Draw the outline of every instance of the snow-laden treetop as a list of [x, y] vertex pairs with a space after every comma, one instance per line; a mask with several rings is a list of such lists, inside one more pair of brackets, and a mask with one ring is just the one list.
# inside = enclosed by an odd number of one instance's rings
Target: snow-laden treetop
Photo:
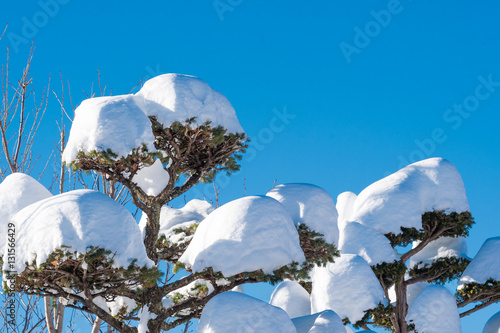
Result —
[[75, 115], [67, 145], [63, 154], [63, 161], [69, 164], [77, 158], [78, 152], [89, 153], [93, 151], [104, 152], [109, 150], [120, 157], [125, 157], [135, 149], [145, 145], [149, 152], [155, 151], [153, 143], [155, 139], [151, 127], [151, 123], [148, 117], [153, 116], [166, 128], [176, 121], [183, 122], [196, 116], [196, 124], [202, 124], [210, 120], [212, 127], [221, 126], [231, 133], [240, 133], [244, 132], [236, 116], [235, 110], [225, 96], [213, 89], [204, 81], [193, 76], [177, 74], [164, 74], [148, 80], [139, 92], [134, 94], [100, 97], [84, 100], [75, 111]]
[[462, 178], [453, 164], [443, 158], [431, 158], [410, 165], [370, 185], [359, 194], [354, 203], [350, 220], [358, 222], [376, 229], [385, 234], [390, 232], [397, 234], [401, 232], [400, 227], [421, 229], [422, 214], [426, 212], [443, 210], [447, 214], [454, 212], [460, 213], [469, 211], [469, 207]]

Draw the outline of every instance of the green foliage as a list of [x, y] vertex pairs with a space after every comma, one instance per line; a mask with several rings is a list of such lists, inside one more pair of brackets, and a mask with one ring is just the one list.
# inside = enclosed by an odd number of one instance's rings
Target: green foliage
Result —
[[500, 301], [500, 281], [494, 280], [493, 278], [489, 278], [485, 283], [481, 284], [473, 282], [464, 284], [462, 288], [457, 290], [457, 298], [459, 302], [474, 301], [472, 302], [479, 301], [484, 302], [490, 300], [496, 301]]
[[393, 305], [389, 304], [385, 306], [381, 303], [379, 303], [376, 308], [365, 311], [365, 314], [362, 319], [352, 324], [356, 329], [360, 329], [363, 325], [370, 324], [374, 326], [383, 328], [391, 330], [391, 332], [395, 332], [392, 324], [391, 317], [394, 313], [395, 309]]
[[385, 287], [388, 288], [393, 285], [400, 283], [401, 280], [405, 273], [407, 268], [404, 262], [398, 261], [400, 260], [396, 260], [390, 263], [384, 262], [379, 264], [371, 266], [371, 267], [377, 278], [383, 282]]
[[311, 269], [315, 264], [319, 266], [324, 266], [328, 263], [334, 262], [334, 258], [340, 256], [340, 253], [334, 245], [326, 242], [323, 237], [323, 235], [311, 229], [306, 224], [300, 224], [298, 229], [300, 244], [306, 259], [306, 264]]
[[467, 237], [470, 229], [475, 222], [472, 217], [470, 212], [466, 212], [458, 213], [454, 212], [447, 214], [443, 211], [431, 211], [422, 214], [422, 229], [418, 230], [415, 228], [407, 228], [403, 227], [399, 228], [403, 231], [399, 234], [388, 233], [384, 235], [389, 239], [392, 247], [400, 246], [404, 247], [416, 240], [422, 240], [428, 236], [437, 232], [440, 232], [440, 237]]
[[434, 282], [438, 284], [444, 284], [460, 277], [470, 262], [470, 259], [459, 257], [446, 257], [442, 258], [439, 258], [430, 264], [429, 263], [423, 264], [421, 261], [409, 270], [409, 274], [411, 278], [428, 277], [427, 282]]

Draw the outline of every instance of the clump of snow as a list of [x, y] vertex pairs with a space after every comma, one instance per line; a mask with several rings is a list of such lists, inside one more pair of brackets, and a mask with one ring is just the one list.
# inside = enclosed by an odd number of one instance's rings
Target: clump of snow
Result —
[[28, 175], [21, 173], [15, 173], [6, 177], [0, 185], [0, 228], [2, 236], [0, 236], [0, 255], [2, 255], [5, 247], [8, 228], [8, 225], [14, 215], [22, 209], [38, 201], [51, 197], [52, 195], [46, 188], [37, 181]]
[[307, 316], [311, 314], [310, 294], [297, 282], [288, 280], [282, 282], [277, 286], [272, 294], [269, 302], [271, 305], [279, 307], [286, 311], [290, 318]]
[[169, 174], [163, 167], [161, 162], [158, 158], [152, 165], [141, 168], [135, 175], [132, 180], [135, 183], [148, 195], [152, 196], [156, 196], [160, 194], [163, 189], [168, 185], [169, 179]]
[[166, 295], [165, 297], [169, 298], [175, 302], [175, 300], [179, 301], [184, 300], [195, 297], [202, 297], [206, 296], [210, 294], [214, 291], [214, 288], [210, 282], [202, 279], [198, 279], [185, 286], [171, 292]]
[[[177, 209], [170, 207], [166, 205], [162, 206], [160, 214], [160, 225], [159, 236], [164, 235], [169, 244], [179, 244], [191, 240], [193, 236], [186, 234], [186, 230], [194, 225], [199, 223], [207, 217], [214, 209], [212, 205], [203, 200], [193, 199], [187, 203], [184, 207]], [[143, 213], [139, 225], [140, 228], [143, 232], [147, 222], [147, 215]]]
[[245, 293], [244, 288], [244, 286], [243, 285], [239, 285], [231, 289], [231, 291], [236, 292]]
[[331, 244], [338, 244], [339, 230], [338, 231], [337, 220], [338, 216], [333, 198], [323, 189], [317, 186], [309, 184], [283, 184], [277, 186], [269, 191], [266, 195], [277, 200], [283, 205], [297, 225], [304, 224], [311, 229], [324, 235], [325, 241]]
[[201, 124], [207, 121], [211, 121], [213, 126], [222, 126], [231, 133], [242, 133], [244, 132], [236, 116], [234, 109], [226, 97], [219, 92], [211, 88], [205, 81], [193, 76], [178, 74], [164, 74], [148, 80], [136, 95], [136, 99], [148, 116], [156, 116], [158, 121], [166, 127], [170, 126], [174, 121], [185, 122], [188, 118], [196, 117], [196, 123]]
[[392, 262], [399, 259], [398, 258], [395, 251], [392, 247], [388, 238], [375, 229], [356, 222], [345, 222], [343, 230], [341, 228], [339, 243], [339, 249], [344, 253], [360, 255], [370, 265], [375, 265], [384, 262]]
[[218, 208], [200, 223], [190, 244], [179, 260], [196, 273], [208, 267], [212, 267], [216, 271], [220, 271], [225, 276], [230, 276], [244, 272], [249, 272], [262, 269], [266, 274], [293, 262], [302, 262], [306, 259], [300, 246], [298, 234], [293, 222], [284, 207], [277, 201], [269, 197], [248, 196], [230, 202]]
[[[408, 306], [411, 306], [419, 294], [427, 287], [432, 285], [426, 282], [420, 282], [418, 283], [412, 284], [407, 286], [407, 302]], [[394, 299], [394, 303], [396, 300], [396, 296], [394, 291], [394, 297], [390, 300]]]
[[216, 296], [209, 301], [204, 308], [197, 329], [197, 333], [259, 332], [280, 333], [295, 333], [297, 332], [293, 323], [284, 310], [280, 308], [272, 306], [264, 302], [244, 294], [235, 292], [226, 292]]
[[139, 321], [138, 325], [137, 330], [138, 333], [145, 333], [149, 332], [147, 325], [148, 321], [157, 317], [155, 314], [150, 312], [149, 309], [148, 305], [146, 305], [139, 311], [138, 318], [139, 316]]
[[354, 204], [354, 212], [351, 219], [376, 229], [385, 234], [391, 232], [397, 234], [401, 232], [401, 227], [421, 229], [421, 215], [428, 211], [443, 210], [447, 213], [455, 212], [460, 213], [469, 210], [469, 207], [462, 179], [456, 168], [449, 162], [441, 158], [431, 158], [410, 165], [385, 178], [370, 185], [359, 194]]
[[409, 309], [406, 320], [410, 323], [414, 323], [415, 327], [418, 332], [433, 333], [454, 333], [461, 332], [461, 326], [459, 314], [454, 296], [443, 286], [431, 285], [423, 290], [417, 297]]
[[482, 333], [499, 333], [500, 331], [500, 312], [498, 312], [488, 320], [483, 329]]
[[57, 249], [64, 245], [79, 253], [86, 253], [88, 246], [100, 247], [116, 252], [114, 259], [114, 267], [127, 266], [135, 257], [138, 265], [153, 265], [152, 261], [147, 258], [139, 228], [131, 214], [122, 206], [102, 193], [89, 190], [76, 190], [57, 195], [37, 202], [23, 209], [14, 216], [12, 221], [16, 226], [16, 261], [15, 265], [17, 272], [23, 272], [26, 262], [31, 263], [35, 258], [37, 266], [45, 262], [48, 256]]
[[116, 296], [115, 300], [110, 302], [106, 302], [107, 306], [109, 309], [109, 311], [112, 316], [116, 316], [122, 308], [125, 308], [127, 313], [129, 313], [133, 311], [137, 306], [136, 302], [134, 300], [124, 296]]
[[351, 216], [352, 218], [354, 208], [354, 204], [356, 200], [357, 196], [355, 193], [348, 191], [338, 194], [336, 207], [338, 214], [338, 223], [339, 229], [343, 229], [346, 222], [352, 221]]
[[334, 312], [330, 310], [326, 310], [319, 313], [314, 314], [291, 319], [296, 328], [298, 333], [345, 333], [347, 332], [340, 317]]
[[133, 95], [120, 95], [116, 96], [98, 97], [84, 100], [75, 111], [75, 117], [73, 121], [68, 142], [64, 150], [62, 157], [63, 162], [68, 163], [74, 162], [79, 151], [87, 154], [92, 151], [104, 152], [109, 149], [119, 157], [124, 157], [131, 153], [133, 148], [137, 148], [145, 144], [149, 152], [155, 151], [153, 143], [155, 139], [151, 127], [151, 122], [145, 113], [136, 103]]
[[[436, 260], [440, 258], [461, 257], [467, 258], [467, 246], [466, 239], [462, 237], [457, 238], [451, 237], [441, 237], [427, 244], [422, 250], [411, 257], [409, 267], [412, 268], [420, 262], [423, 262], [418, 266], [420, 267], [424, 264], [432, 264]], [[413, 241], [413, 248], [417, 247], [420, 243], [420, 241]]]
[[378, 280], [370, 267], [364, 259], [358, 255], [348, 254], [342, 254], [340, 257], [335, 259], [335, 263], [330, 263], [323, 267], [317, 267], [313, 270], [312, 277], [312, 291], [311, 296], [312, 312], [318, 312], [329, 309], [334, 311], [342, 318], [349, 318], [350, 322], [355, 322], [361, 319], [364, 315], [364, 311], [370, 309], [377, 307], [379, 303], [386, 304], [383, 290]]
[[492, 278], [497, 281], [500, 280], [500, 259], [499, 255], [500, 251], [500, 237], [493, 237], [495, 238], [490, 238], [485, 241], [477, 254], [465, 270], [458, 284], [458, 289], [462, 288], [465, 283], [477, 283], [481, 284], [486, 282], [488, 279]]

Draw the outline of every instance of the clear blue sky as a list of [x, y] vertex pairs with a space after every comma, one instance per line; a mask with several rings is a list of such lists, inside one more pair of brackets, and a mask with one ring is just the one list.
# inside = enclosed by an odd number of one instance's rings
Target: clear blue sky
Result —
[[[127, 93], [143, 78], [169, 72], [189, 74], [200, 77], [227, 96], [237, 111], [241, 124], [253, 141], [240, 172], [229, 179], [220, 180], [222, 203], [243, 195], [243, 179], [246, 179], [246, 194], [264, 194], [274, 183], [307, 182], [324, 187], [334, 198], [346, 189], [357, 193], [370, 184], [410, 162], [439, 155], [454, 163], [462, 175], [476, 223], [470, 235], [469, 252], [472, 257], [486, 238], [500, 235], [500, 220], [497, 212], [500, 205], [500, 152], [498, 124], [500, 120], [500, 5], [494, 1], [469, 2], [435, 1], [293, 1], [231, 0], [209, 1], [76, 1], [60, 0], [58, 7], [42, 5], [36, 1], [7, 1], [0, 4], [0, 28], [9, 21], [9, 34], [0, 42], [2, 58], [6, 45], [10, 46], [13, 65], [26, 59], [30, 39], [34, 39], [37, 46], [32, 72], [36, 85], [41, 87], [51, 73], [55, 87], [59, 71], [70, 81], [76, 103], [82, 100], [81, 88], [89, 91], [99, 67], [104, 82], [117, 94]], [[464, 332], [477, 332], [490, 315], [500, 310], [499, 304], [463, 321]], [[57, 103], [52, 103], [44, 130], [48, 147], [59, 113]], [[270, 297], [262, 291], [261, 298]]]

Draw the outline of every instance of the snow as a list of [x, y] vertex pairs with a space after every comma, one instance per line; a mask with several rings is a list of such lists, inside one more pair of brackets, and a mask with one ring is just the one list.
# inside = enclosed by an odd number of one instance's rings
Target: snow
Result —
[[350, 219], [374, 228], [385, 234], [391, 232], [397, 234], [401, 232], [401, 227], [421, 229], [421, 215], [428, 211], [443, 210], [447, 213], [470, 211], [462, 179], [456, 168], [449, 162], [441, 158], [431, 158], [410, 165], [385, 178], [370, 185], [359, 194], [354, 204], [354, 212]]
[[[206, 218], [214, 209], [212, 205], [203, 200], [193, 199], [187, 203], [184, 207], [177, 209], [170, 207], [166, 205], [162, 206], [160, 214], [160, 225], [159, 236], [164, 235], [170, 244], [179, 244], [191, 240], [193, 236], [186, 236], [185, 232], [180, 232], [181, 229], [185, 230], [191, 226], [200, 222]], [[143, 213], [140, 221], [139, 226], [143, 232], [147, 222], [147, 215]]]
[[164, 188], [168, 185], [169, 179], [169, 174], [163, 167], [161, 162], [158, 158], [152, 165], [144, 167], [137, 172], [133, 178], [132, 181], [138, 185], [147, 195], [152, 196], [158, 196]]
[[185, 286], [171, 292], [164, 296], [173, 299], [177, 296], [177, 297], [182, 296], [183, 300], [194, 297], [201, 297], [200, 293], [206, 293], [197, 288], [200, 286], [206, 286], [207, 290], [206, 294], [202, 296], [210, 295], [214, 290], [214, 288], [210, 282], [202, 279], [198, 279]]
[[137, 305], [135, 301], [134, 300], [127, 297], [121, 296], [117, 296], [114, 301], [108, 302], [106, 302], [106, 304], [109, 309], [109, 311], [112, 316], [116, 316], [123, 307], [125, 306], [127, 314], [131, 312], [135, 309]]
[[16, 213], [27, 206], [40, 200], [51, 197], [52, 195], [44, 186], [30, 176], [22, 173], [13, 173], [5, 178], [0, 185], [0, 228], [2, 236], [0, 238], [0, 255], [2, 255], [5, 247], [8, 228], [8, 224]]
[[465, 283], [477, 283], [481, 284], [486, 282], [488, 279], [492, 278], [497, 281], [500, 280], [500, 259], [499, 255], [500, 251], [500, 237], [494, 237], [486, 240], [481, 247], [477, 254], [465, 270], [458, 284], [458, 289], [462, 288]]
[[[420, 262], [421, 262], [420, 267], [424, 264], [431, 264], [436, 260], [440, 258], [463, 257], [467, 258], [467, 246], [466, 239], [462, 237], [457, 238], [451, 237], [441, 237], [431, 242], [426, 246], [418, 253], [411, 257], [409, 265], [410, 269]], [[413, 249], [420, 244], [420, 241], [413, 241]]]
[[338, 194], [336, 207], [338, 214], [338, 223], [339, 229], [343, 229], [346, 222], [352, 221], [351, 217], [353, 214], [354, 204], [356, 200], [357, 196], [355, 193], [348, 191]]
[[297, 282], [288, 280], [282, 282], [277, 286], [272, 294], [269, 302], [271, 305], [279, 307], [286, 311], [290, 318], [306, 316], [311, 314], [310, 294]]
[[195, 272], [199, 272], [208, 267], [220, 272], [227, 277], [244, 272], [249, 272], [262, 269], [266, 274], [293, 262], [302, 262], [306, 259], [300, 246], [298, 234], [291, 217], [279, 202], [269, 197], [248, 196], [230, 202], [218, 208], [199, 224], [198, 228], [190, 244], [179, 260]]
[[334, 312], [330, 310], [325, 310], [325, 311], [318, 313], [306, 316], [291, 319], [296, 328], [298, 333], [347, 333], [346, 329], [343, 325], [341, 318]]
[[204, 308], [197, 329], [196, 333], [251, 333], [255, 332], [270, 333], [297, 333], [295, 327], [285, 311], [277, 307], [272, 306], [264, 302], [244, 294], [236, 292], [226, 292], [216, 296], [209, 301]]
[[318, 312], [329, 309], [334, 311], [342, 318], [348, 318], [352, 322], [358, 322], [364, 315], [364, 311], [370, 309], [374, 308], [380, 303], [387, 304], [384, 296], [384, 292], [372, 270], [363, 258], [357, 255], [349, 254], [342, 254], [339, 258], [335, 258], [335, 263], [330, 263], [325, 267], [317, 267], [313, 270], [312, 277], [312, 291], [311, 296], [312, 312]]
[[31, 263], [35, 258], [37, 266], [45, 262], [50, 253], [64, 245], [79, 253], [86, 253], [88, 246], [100, 247], [116, 252], [113, 265], [117, 267], [122, 266], [127, 267], [133, 258], [137, 258], [137, 265], [153, 265], [152, 261], [147, 258], [139, 228], [131, 214], [122, 206], [102, 193], [89, 190], [76, 190], [57, 195], [37, 202], [23, 209], [13, 217], [12, 222], [16, 224], [17, 229], [16, 238], [16, 270], [21, 273], [24, 269], [26, 261]]
[[331, 244], [338, 244], [339, 230], [338, 231], [337, 220], [338, 216], [333, 198], [323, 189], [317, 186], [309, 184], [284, 184], [277, 186], [269, 191], [266, 195], [279, 201], [291, 215], [293, 220], [297, 225], [304, 224], [313, 230], [324, 235], [325, 241]]
[[392, 262], [399, 259], [398, 258], [395, 251], [390, 244], [389, 239], [375, 229], [369, 227], [356, 222], [345, 222], [343, 230], [341, 228], [339, 243], [339, 248], [343, 253], [360, 255], [370, 265], [375, 265], [384, 262]]
[[177, 74], [164, 74], [148, 80], [137, 94], [98, 97], [85, 100], [77, 107], [68, 142], [62, 156], [62, 161], [68, 164], [76, 160], [78, 152], [88, 153], [92, 151], [100, 152], [109, 150], [118, 155], [117, 158], [125, 157], [132, 152], [132, 148], [138, 148], [145, 144], [149, 152], [156, 151], [154, 147], [154, 137], [149, 116], [156, 116], [158, 121], [167, 127], [176, 121], [184, 122], [189, 118], [196, 117], [196, 123], [201, 124], [207, 121], [211, 121], [213, 126], [223, 126], [229, 133], [240, 133], [244, 132], [237, 118], [233, 107], [224, 95], [213, 89], [204, 81], [193, 76]]
[[136, 100], [148, 116], [156, 116], [158, 121], [166, 127], [170, 126], [174, 121], [184, 122], [189, 118], [196, 117], [196, 123], [201, 124], [207, 121], [211, 121], [213, 127], [221, 125], [231, 133], [242, 133], [244, 132], [236, 116], [234, 109], [226, 97], [219, 92], [211, 88], [205, 81], [193, 76], [178, 74], [164, 74], [148, 80], [136, 95]]
[[138, 325], [137, 330], [138, 333], [145, 333], [149, 332], [147, 325], [148, 321], [157, 317], [155, 314], [150, 312], [149, 309], [148, 305], [146, 305], [139, 311], [138, 318], [139, 316], [139, 321]]
[[485, 325], [483, 330], [482, 333], [500, 333], [500, 312], [498, 312], [489, 319]]
[[133, 95], [120, 95], [116, 96], [98, 97], [85, 100], [79, 105], [75, 111], [75, 117], [73, 121], [68, 142], [64, 150], [62, 157], [63, 162], [68, 164], [74, 162], [79, 151], [87, 154], [92, 151], [106, 151], [109, 149], [119, 157], [124, 157], [131, 153], [133, 148], [138, 148], [144, 143], [150, 152], [155, 151], [153, 144], [154, 138], [151, 127], [151, 123], [148, 117], [136, 103]]
[[461, 333], [461, 326], [459, 314], [454, 296], [443, 286], [435, 285], [431, 285], [424, 289], [417, 297], [409, 309], [407, 316], [407, 322], [415, 324], [415, 327], [418, 332], [433, 333]]

